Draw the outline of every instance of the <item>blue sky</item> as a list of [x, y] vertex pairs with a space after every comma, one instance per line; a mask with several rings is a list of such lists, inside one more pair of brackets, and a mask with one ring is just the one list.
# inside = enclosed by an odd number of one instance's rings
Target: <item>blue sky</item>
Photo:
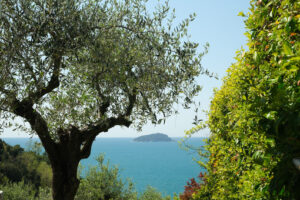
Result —
[[[219, 80], [203, 76], [198, 78], [199, 82], [204, 88], [196, 100], [201, 102], [200, 110], [208, 110], [210, 101], [213, 95], [213, 89], [220, 87], [222, 78], [226, 73], [226, 69], [234, 62], [235, 52], [241, 48], [246, 46], [246, 38], [244, 35], [245, 30], [244, 25], [244, 18], [237, 16], [240, 11], [247, 13], [249, 5], [249, 0], [170, 0], [169, 4], [171, 8], [175, 8], [176, 14], [175, 24], [186, 18], [192, 13], [196, 13], [197, 16], [195, 21], [189, 25], [189, 33], [191, 36], [191, 41], [198, 42], [201, 46], [208, 42], [210, 46], [208, 54], [203, 57], [203, 67], [208, 69], [210, 71], [218, 74]], [[99, 137], [134, 137], [146, 134], [160, 132], [167, 134], [171, 137], [184, 137], [184, 131], [193, 127], [192, 123], [195, 114], [193, 110], [183, 110], [181, 108], [179, 114], [168, 119], [164, 125], [154, 126], [150, 124], [145, 125], [142, 132], [138, 132], [131, 128], [126, 128], [116, 127], [110, 130], [106, 133], [101, 133]], [[29, 136], [24, 133], [17, 132], [13, 132], [9, 130], [5, 130], [1, 137], [24, 137]], [[205, 130], [196, 135], [199, 136], [204, 136], [209, 134], [209, 130]], [[151, 6], [157, 2], [157, 0], [152, 0], [149, 2]], [[205, 119], [206, 117], [204, 113], [201, 113], [201, 118]]]

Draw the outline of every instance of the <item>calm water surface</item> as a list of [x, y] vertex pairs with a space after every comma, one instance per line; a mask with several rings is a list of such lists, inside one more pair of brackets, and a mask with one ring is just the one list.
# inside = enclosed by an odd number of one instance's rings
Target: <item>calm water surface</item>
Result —
[[[97, 138], [93, 145], [91, 154], [89, 158], [82, 160], [81, 164], [86, 168], [89, 166], [95, 166], [97, 163], [95, 158], [103, 152], [105, 155], [105, 159], [110, 161], [110, 165], [117, 165], [120, 170], [121, 178], [129, 178], [134, 182], [138, 192], [142, 192], [149, 185], [158, 189], [165, 195], [172, 195], [174, 192], [179, 193], [184, 190], [184, 186], [189, 179], [190, 178], [195, 177], [203, 170], [192, 158], [197, 158], [197, 154], [194, 152], [187, 152], [179, 147], [178, 142], [155, 142], [145, 143], [133, 142], [131, 138]], [[8, 144], [13, 145], [19, 144], [20, 146], [25, 147], [29, 139], [27, 138], [3, 138]], [[203, 138], [191, 138], [188, 143], [198, 147], [204, 144]], [[180, 140], [180, 138], [172, 138], [175, 140]], [[37, 141], [39, 140], [35, 138], [31, 140]]]

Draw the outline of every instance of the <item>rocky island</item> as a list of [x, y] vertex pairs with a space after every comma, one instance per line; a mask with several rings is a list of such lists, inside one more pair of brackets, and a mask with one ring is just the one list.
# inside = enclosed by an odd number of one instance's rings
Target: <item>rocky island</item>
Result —
[[160, 133], [153, 133], [155, 134], [151, 134], [138, 137], [133, 140], [133, 141], [138, 142], [172, 142], [173, 140], [169, 137], [168, 136], [168, 135]]

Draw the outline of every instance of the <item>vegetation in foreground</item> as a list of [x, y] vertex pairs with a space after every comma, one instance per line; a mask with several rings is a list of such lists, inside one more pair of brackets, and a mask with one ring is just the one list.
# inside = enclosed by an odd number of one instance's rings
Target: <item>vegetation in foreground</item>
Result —
[[24, 182], [20, 186], [28, 184], [37, 189], [40, 187], [50, 187], [52, 180], [52, 171], [50, 166], [49, 161], [45, 153], [41, 154], [41, 144], [37, 143], [29, 142], [27, 144], [27, 151], [26, 151], [18, 145], [10, 146], [0, 139], [0, 184], [6, 184], [11, 183]]
[[[52, 172], [46, 154], [41, 154], [41, 145], [38, 143], [28, 143], [28, 151], [24, 151], [19, 145], [11, 146], [0, 140], [0, 175], [1, 177], [0, 190], [4, 191], [4, 200], [52, 200], [51, 187], [51, 180]], [[138, 195], [133, 183], [129, 180], [124, 182], [119, 176], [119, 169], [104, 162], [104, 156], [100, 155], [97, 159], [99, 165], [89, 168], [85, 177], [80, 177], [80, 170], [78, 174], [81, 183], [75, 197], [75, 200], [171, 200], [170, 196], [165, 197], [156, 189], [150, 186], [142, 193]]]
[[249, 50], [242, 50], [237, 53], [236, 62], [228, 70], [228, 75], [224, 78], [222, 87], [216, 91], [210, 107], [208, 122], [195, 128], [188, 132], [189, 134], [202, 128], [208, 126], [211, 132], [206, 149], [208, 154], [204, 151], [198, 152], [202, 155], [206, 154], [209, 158], [208, 163], [200, 163], [205, 166], [208, 172], [201, 187], [192, 195], [192, 199], [200, 200], [223, 199], [239, 200], [243, 199], [252, 200], [295, 200], [300, 199], [300, 171], [293, 165], [293, 158], [300, 157], [300, 22], [300, 2], [296, 0], [251, 0], [251, 6], [249, 14], [240, 13], [241, 16], [247, 17], [246, 23]]

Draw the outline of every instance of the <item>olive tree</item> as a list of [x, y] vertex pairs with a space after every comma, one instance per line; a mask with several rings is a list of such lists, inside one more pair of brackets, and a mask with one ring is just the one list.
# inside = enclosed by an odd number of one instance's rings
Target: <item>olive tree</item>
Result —
[[209, 74], [202, 67], [200, 63], [203, 53], [197, 53], [197, 44], [189, 41], [187, 31], [188, 23], [196, 17], [192, 15], [177, 26], [173, 27], [174, 11], [170, 13], [168, 3], [160, 4], [150, 13], [146, 8], [147, 0], [127, 0], [123, 1], [105, 0], [0, 0], [0, 112], [2, 121], [1, 128], [10, 126], [12, 122], [20, 122], [15, 118], [23, 118], [26, 124], [17, 123], [17, 127], [27, 129], [39, 137], [49, 157], [53, 173], [53, 199], [58, 200], [65, 200], [74, 199], [79, 183], [76, 174], [80, 160], [89, 157], [93, 141], [99, 133], [104, 132], [115, 126], [134, 126], [140, 129], [146, 122], [159, 123], [175, 112], [174, 103], [179, 103], [187, 106], [192, 103], [192, 99], [201, 90], [195, 79], [199, 74]]

